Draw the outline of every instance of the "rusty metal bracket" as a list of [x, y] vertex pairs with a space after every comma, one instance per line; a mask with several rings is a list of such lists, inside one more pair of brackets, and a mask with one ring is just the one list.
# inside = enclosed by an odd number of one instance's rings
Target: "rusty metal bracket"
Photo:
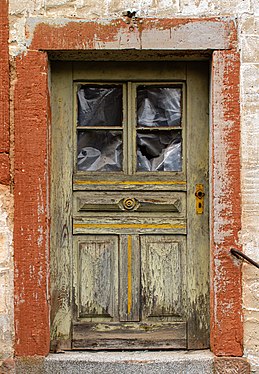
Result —
[[240, 251], [236, 249], [232, 248], [231, 247], [230, 253], [231, 251], [231, 254], [240, 259], [245, 260], [256, 267], [259, 268], [259, 264], [255, 261], [253, 260], [249, 257]]

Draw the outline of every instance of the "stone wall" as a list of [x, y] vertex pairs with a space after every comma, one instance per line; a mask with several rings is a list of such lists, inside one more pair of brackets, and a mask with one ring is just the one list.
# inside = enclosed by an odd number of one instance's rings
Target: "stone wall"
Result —
[[12, 243], [13, 239], [13, 196], [11, 192], [10, 179], [9, 152], [10, 148], [9, 135], [9, 69], [8, 61], [9, 59], [8, 44], [9, 31], [8, 28], [8, 6], [6, 0], [1, 0], [0, 3], [0, 368], [2, 360], [5, 360], [12, 356], [13, 352], [13, 248]]
[[[139, 17], [164, 17], [168, 18], [185, 17], [229, 16], [235, 18], [238, 26], [238, 45], [241, 52], [241, 138], [242, 146], [241, 150], [242, 172], [242, 232], [240, 232], [240, 241], [246, 254], [259, 261], [259, 159], [258, 114], [259, 110], [258, 97], [259, 76], [258, 71], [259, 65], [258, 38], [259, 6], [257, 0], [141, 0], [136, 1], [126, 0], [18, 0], [9, 0], [10, 37], [10, 56], [16, 56], [25, 51], [30, 44], [34, 28], [40, 20], [59, 25], [66, 23], [66, 19], [85, 18], [89, 20], [98, 19], [107, 20], [121, 18], [124, 11], [136, 10]], [[5, 340], [4, 352], [11, 352], [12, 348], [10, 331], [12, 318], [10, 269], [12, 269], [11, 230], [10, 212], [12, 204], [9, 188], [1, 186], [0, 193], [0, 222], [4, 228], [3, 244], [0, 248], [0, 321], [3, 317], [9, 335]], [[243, 270], [243, 296], [245, 340], [245, 353], [251, 361], [253, 371], [259, 373], [259, 345], [258, 336], [259, 314], [259, 292], [258, 271], [251, 266], [245, 264]], [[11, 86], [15, 83], [12, 79]], [[1, 343], [2, 334], [0, 338], [0, 347]]]
[[12, 355], [13, 349], [13, 284], [12, 241], [13, 201], [9, 186], [0, 185], [0, 263], [0, 364], [2, 359], [5, 359]]
[[[242, 13], [239, 38], [240, 36], [241, 59], [242, 63], [241, 68], [241, 105], [242, 167], [242, 205], [243, 209], [242, 222], [242, 234], [241, 239], [244, 252], [259, 263], [259, 190], [258, 186], [259, 180], [259, 103], [258, 99], [259, 93], [259, 51], [258, 46], [259, 4], [257, 3], [258, 8], [254, 10], [255, 14]], [[244, 342], [245, 354], [251, 362], [253, 372], [259, 373], [259, 340], [258, 336], [259, 322], [259, 270], [250, 265], [244, 264], [243, 273], [243, 297], [244, 319]]]

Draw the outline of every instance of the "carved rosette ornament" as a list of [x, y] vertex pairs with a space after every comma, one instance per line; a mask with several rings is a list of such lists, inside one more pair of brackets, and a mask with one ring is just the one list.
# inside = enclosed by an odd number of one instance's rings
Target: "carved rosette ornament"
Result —
[[133, 210], [137, 209], [139, 205], [138, 201], [134, 198], [126, 198], [122, 200], [122, 205], [125, 210]]

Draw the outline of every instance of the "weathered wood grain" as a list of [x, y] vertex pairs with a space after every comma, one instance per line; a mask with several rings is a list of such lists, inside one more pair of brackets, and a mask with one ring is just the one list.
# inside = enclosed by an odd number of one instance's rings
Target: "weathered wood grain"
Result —
[[85, 62], [74, 62], [73, 67], [73, 80], [82, 80], [82, 79], [90, 81], [98, 80], [98, 81], [110, 79], [117, 81], [125, 80], [128, 81], [139, 81], [143, 80], [150, 81], [155, 79], [162, 82], [164, 80], [169, 81], [173, 79], [176, 80], [186, 80], [186, 63], [184, 62], [161, 61], [137, 62], [128, 62], [122, 61], [112, 62], [106, 61], [105, 64], [101, 61], [96, 61], [94, 62], [87, 62], [87, 67]]
[[121, 235], [120, 238], [120, 321], [140, 321], [140, 250], [139, 235]]
[[77, 302], [78, 318], [108, 318], [115, 321], [118, 320], [118, 260], [119, 248], [118, 237], [114, 235], [106, 236], [102, 235], [96, 236], [89, 235], [85, 237], [76, 238], [74, 249], [77, 257], [76, 262], [74, 287], [77, 293], [74, 301]]
[[[97, 212], [110, 213], [114, 212], [119, 213], [135, 214], [141, 212], [169, 213], [179, 217], [186, 217], [186, 194], [183, 192], [167, 192], [169, 193], [150, 191], [152, 192], [134, 191], [128, 193], [123, 191], [118, 194], [118, 192], [109, 192], [105, 191], [101, 192], [74, 192], [74, 215], [79, 213], [81, 214], [94, 211]], [[123, 200], [128, 198], [134, 199], [136, 205], [130, 210], [124, 209]]]
[[51, 218], [51, 223], [50, 234], [51, 238], [50, 263], [51, 312], [51, 340], [54, 346], [58, 345], [60, 349], [70, 347], [71, 333], [72, 303], [71, 291], [72, 287], [71, 281], [72, 273], [72, 195], [71, 185], [73, 158], [72, 144], [73, 134], [71, 125], [72, 117], [72, 86], [71, 82], [72, 76], [70, 63], [61, 64], [53, 63], [51, 67], [52, 113], [51, 142], [51, 210], [50, 214]]
[[150, 236], [144, 235], [141, 238], [141, 275], [142, 293], [141, 297], [142, 303], [142, 318], [145, 320], [151, 317], [168, 317], [166, 318], [180, 317], [185, 321], [186, 307], [185, 293], [186, 283], [186, 237], [175, 235], [168, 236], [154, 235]]
[[74, 324], [73, 337], [73, 349], [80, 349], [86, 348], [91, 349], [112, 349], [116, 348], [123, 349], [148, 349], [152, 348], [167, 349], [182, 349], [186, 348], [186, 323], [182, 322], [176, 322], [174, 323], [133, 323], [107, 324]]
[[[208, 172], [209, 145], [208, 134], [209, 134], [208, 105], [209, 94], [208, 71], [208, 66], [206, 62], [188, 63], [187, 74], [187, 115], [188, 127], [187, 148], [188, 170], [187, 206], [188, 216], [187, 223], [188, 227], [187, 246], [187, 277], [188, 281], [187, 285], [188, 303], [187, 311], [188, 313], [188, 349], [195, 349], [205, 348], [209, 346], [209, 195]], [[204, 200], [204, 214], [196, 214], [196, 184], [203, 184], [205, 193]]]
[[124, 216], [117, 217], [119, 215], [107, 217], [96, 214], [90, 217], [74, 217], [73, 224], [73, 234], [96, 234], [94, 233], [102, 234], [112, 234], [115, 232], [121, 234], [142, 234], [146, 233], [155, 234], [186, 234], [186, 219], [174, 219], [170, 217], [151, 217], [147, 215], [143, 216], [136, 216], [132, 217]]

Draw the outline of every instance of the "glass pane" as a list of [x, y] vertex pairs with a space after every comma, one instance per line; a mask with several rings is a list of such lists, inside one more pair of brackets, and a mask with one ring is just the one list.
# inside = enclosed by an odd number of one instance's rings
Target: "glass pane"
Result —
[[79, 171], [122, 171], [122, 131], [94, 130], [90, 131], [78, 131], [78, 145], [77, 166]]
[[81, 85], [78, 89], [77, 95], [78, 101], [78, 126], [122, 126], [122, 86], [100, 85]]
[[182, 158], [181, 131], [159, 131], [154, 133], [148, 132], [137, 132], [137, 171], [182, 171]]
[[139, 86], [137, 89], [137, 123], [138, 127], [171, 126], [181, 126], [181, 89], [174, 87], [143, 86]]

